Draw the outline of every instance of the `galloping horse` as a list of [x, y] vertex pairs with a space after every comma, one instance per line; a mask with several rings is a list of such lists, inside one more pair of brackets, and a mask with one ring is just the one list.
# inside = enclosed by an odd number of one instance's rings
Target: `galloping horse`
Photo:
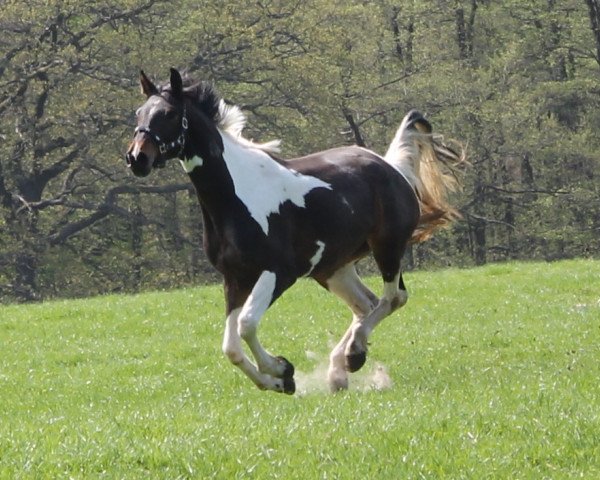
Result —
[[[223, 276], [227, 315], [222, 349], [225, 355], [261, 389], [294, 394], [294, 366], [282, 356], [274, 356], [264, 349], [257, 337], [257, 328], [262, 316], [281, 294], [301, 277], [309, 277], [346, 302], [353, 314], [352, 323], [330, 355], [328, 382], [332, 391], [348, 388], [348, 372], [357, 371], [366, 362], [368, 336], [382, 319], [405, 304], [408, 297], [401, 273], [401, 259], [409, 243], [424, 240], [459, 214], [448, 204], [447, 194], [454, 186], [455, 178], [448, 169], [462, 161], [462, 153], [446, 145], [440, 136], [433, 135], [430, 123], [417, 111], [411, 110], [403, 120], [385, 156], [357, 146], [336, 148], [289, 160], [277, 158], [279, 142], [255, 143], [241, 136], [246, 119], [239, 108], [225, 103], [208, 83], [184, 81], [177, 70], [171, 68], [169, 84], [159, 88], [141, 71], [141, 87], [148, 100], [137, 110], [137, 124], [133, 140], [126, 154], [127, 165], [136, 176], [146, 176], [170, 159], [178, 158], [195, 187], [203, 216], [205, 250], [210, 261]], [[383, 294], [380, 299], [363, 284], [356, 271], [355, 263], [371, 251], [383, 279]], [[241, 347], [243, 338], [256, 361], [251, 361]]]

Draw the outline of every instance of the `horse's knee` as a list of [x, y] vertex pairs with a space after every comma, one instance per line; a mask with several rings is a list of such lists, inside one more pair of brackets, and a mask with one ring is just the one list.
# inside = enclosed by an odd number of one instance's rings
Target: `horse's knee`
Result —
[[243, 361], [244, 355], [241, 349], [224, 344], [222, 350], [224, 354], [233, 365], [240, 365]]
[[406, 290], [399, 290], [397, 294], [391, 303], [392, 310], [395, 310], [402, 307], [407, 303], [408, 299], [408, 294]]
[[256, 316], [249, 312], [241, 315], [238, 319], [238, 333], [240, 337], [246, 340], [256, 335], [258, 319]]

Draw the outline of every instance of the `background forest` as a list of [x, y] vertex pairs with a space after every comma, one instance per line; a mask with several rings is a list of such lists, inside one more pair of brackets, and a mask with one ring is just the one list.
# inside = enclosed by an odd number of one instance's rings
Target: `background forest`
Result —
[[551, 259], [600, 256], [600, 0], [414, 0], [408, 1], [287, 0], [231, 1], [147, 0], [0, 0], [0, 301], [20, 301], [177, 286], [216, 279], [202, 252], [200, 211], [194, 194], [178, 162], [141, 181], [126, 171], [123, 155], [133, 132], [135, 110], [142, 102], [137, 81], [140, 67], [159, 82], [167, 80], [169, 66], [186, 69], [191, 76], [212, 81], [227, 100], [241, 106], [249, 117], [246, 136], [263, 141], [282, 138], [284, 158], [356, 142], [383, 154], [405, 112], [414, 107], [426, 113], [436, 130], [465, 143], [471, 165], [466, 172], [463, 191], [455, 197], [464, 219], [425, 244], [415, 246], [406, 261], [409, 268], [480, 264], [510, 259]]

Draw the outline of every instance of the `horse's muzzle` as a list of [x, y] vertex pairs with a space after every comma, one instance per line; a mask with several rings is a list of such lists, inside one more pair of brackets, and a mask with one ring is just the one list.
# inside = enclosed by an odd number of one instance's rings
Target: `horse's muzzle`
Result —
[[153, 162], [144, 152], [139, 152], [136, 157], [131, 151], [128, 151], [125, 156], [126, 161], [128, 166], [131, 170], [135, 176], [142, 177], [148, 176], [152, 172]]
[[144, 177], [150, 174], [156, 161], [158, 152], [153, 143], [143, 138], [139, 139], [134, 139], [126, 153], [125, 158], [127, 165], [136, 176], [140, 177]]

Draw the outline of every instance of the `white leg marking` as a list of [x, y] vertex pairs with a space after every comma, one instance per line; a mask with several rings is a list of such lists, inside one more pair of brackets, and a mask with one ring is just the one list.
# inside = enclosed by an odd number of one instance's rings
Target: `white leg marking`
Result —
[[238, 322], [238, 333], [248, 345], [257, 363], [259, 371], [277, 377], [283, 375], [286, 367], [286, 364], [267, 352], [262, 346], [257, 337], [257, 329], [261, 318], [271, 304], [276, 285], [276, 276], [274, 272], [264, 271], [260, 276], [251, 293], [241, 310]]
[[261, 372], [247, 357], [242, 348], [241, 339], [238, 332], [238, 322], [242, 309], [238, 308], [230, 312], [226, 320], [225, 330], [222, 348], [224, 353], [231, 362], [241, 370], [244, 374], [250, 378], [255, 385], [264, 390], [272, 390], [282, 392], [284, 391], [284, 384], [283, 380]]
[[346, 356], [350, 355], [365, 352], [367, 351], [367, 340], [372, 331], [381, 321], [395, 310], [403, 306], [406, 302], [408, 298], [407, 292], [399, 289], [400, 272], [392, 282], [388, 282], [384, 283], [384, 291], [383, 296], [375, 308], [364, 318], [355, 323], [352, 328], [352, 334], [346, 347]]
[[264, 271], [260, 276], [251, 293], [243, 306], [238, 324], [238, 330], [241, 337], [245, 339], [248, 336], [254, 335], [258, 324], [262, 316], [268, 308], [272, 300], [276, 282], [276, 276], [274, 272]]
[[327, 286], [330, 291], [338, 296], [346, 302], [354, 314], [362, 317], [371, 311], [377, 303], [378, 299], [362, 282], [356, 271], [354, 264], [349, 264], [336, 271], [334, 275], [327, 280]]
[[238, 308], [231, 311], [226, 320], [225, 329], [222, 347], [223, 352], [234, 365], [239, 365], [245, 360], [245, 355], [242, 349], [241, 342], [237, 329], [238, 318], [242, 308]]
[[336, 272], [327, 282], [328, 289], [347, 303], [353, 313], [353, 322], [330, 354], [330, 361], [328, 375], [328, 382], [331, 390], [336, 391], [348, 388], [348, 376], [345, 366], [345, 353], [347, 344], [351, 337], [354, 325], [359, 322], [374, 308], [377, 303], [377, 297], [363, 284], [358, 275], [353, 264], [344, 267]]
[[222, 348], [223, 352], [231, 362], [239, 368], [260, 388], [267, 388], [268, 384], [258, 371], [256, 367], [249, 360], [242, 349], [241, 340], [238, 331], [238, 318], [242, 309], [238, 308], [230, 312], [226, 320], [225, 330]]

